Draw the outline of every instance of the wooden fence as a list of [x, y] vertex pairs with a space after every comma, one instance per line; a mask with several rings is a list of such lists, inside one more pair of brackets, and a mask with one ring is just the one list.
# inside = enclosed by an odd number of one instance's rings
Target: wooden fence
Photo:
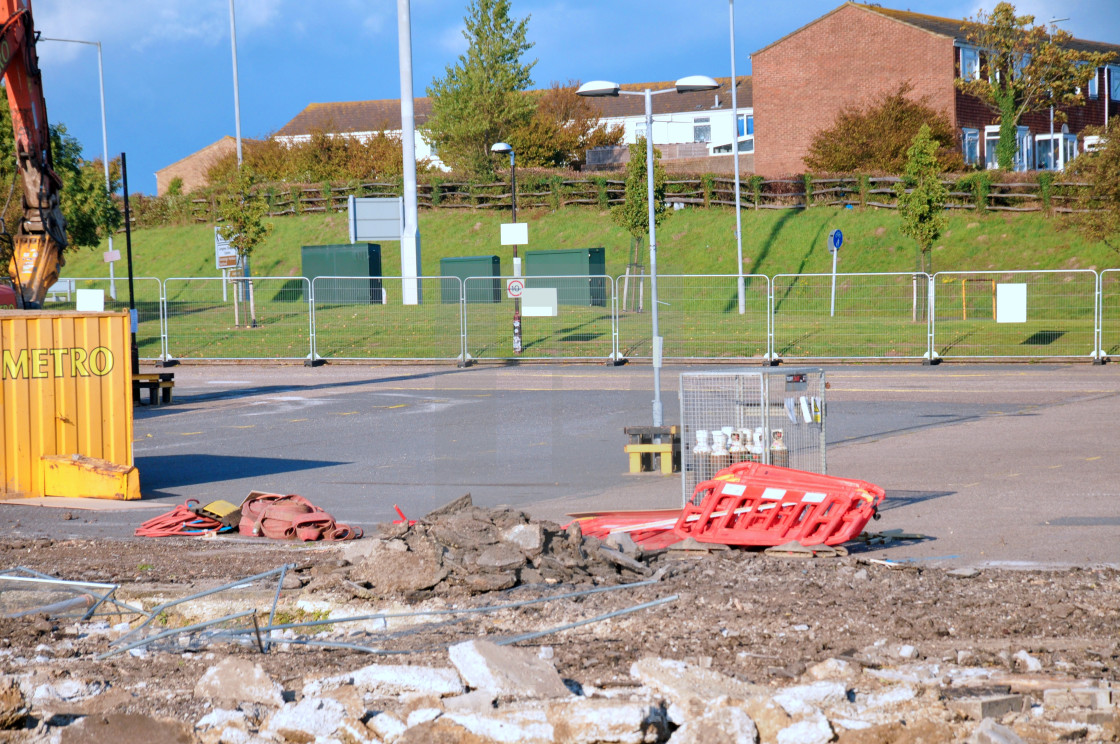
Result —
[[[901, 178], [852, 176], [835, 178], [743, 179], [740, 184], [740, 201], [744, 209], [803, 209], [823, 206], [897, 208], [897, 189]], [[1089, 184], [1067, 182], [1044, 184], [1040, 182], [996, 183], [973, 177], [942, 180], [949, 190], [948, 208], [1018, 212], [1070, 212], [1077, 193]], [[346, 210], [348, 197], [394, 197], [402, 195], [400, 183], [369, 183], [314, 186], [300, 185], [275, 185], [261, 188], [269, 203], [269, 216], [276, 216]], [[596, 206], [603, 209], [624, 202], [624, 181], [599, 178], [578, 179], [547, 179], [518, 184], [517, 207], [557, 209], [569, 206]], [[477, 183], [450, 181], [418, 184], [418, 207], [437, 209], [511, 209], [509, 182]], [[733, 178], [707, 176], [666, 180], [667, 201], [700, 207], [735, 206]], [[213, 222], [214, 200], [197, 197], [190, 202], [191, 218], [198, 222]]]

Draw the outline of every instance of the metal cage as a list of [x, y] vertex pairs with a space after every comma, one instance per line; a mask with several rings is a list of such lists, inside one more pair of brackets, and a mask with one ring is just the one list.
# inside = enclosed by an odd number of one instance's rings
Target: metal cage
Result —
[[820, 368], [797, 368], [756, 370], [681, 373], [680, 385], [682, 503], [689, 503], [697, 485], [729, 465], [748, 460], [826, 474], [825, 420], [825, 373]]

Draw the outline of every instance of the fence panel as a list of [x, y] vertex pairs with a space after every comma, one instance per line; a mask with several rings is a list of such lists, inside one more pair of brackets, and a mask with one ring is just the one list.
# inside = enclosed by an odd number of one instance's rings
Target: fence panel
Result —
[[[743, 276], [745, 313], [739, 314], [738, 275], [658, 275], [659, 332], [663, 339], [663, 359], [732, 359], [763, 358], [767, 350], [769, 278], [759, 275]], [[619, 295], [618, 321], [619, 351], [623, 358], [652, 358], [652, 334], [650, 277], [646, 275], [629, 275], [616, 278]]]
[[413, 305], [403, 305], [402, 300], [405, 279], [398, 277], [318, 277], [313, 280], [315, 352], [317, 356], [332, 359], [358, 359], [379, 360], [402, 359], [427, 360], [454, 360], [462, 356], [461, 280], [457, 277], [424, 277], [417, 280], [421, 303]]
[[[152, 361], [162, 359], [165, 352], [163, 345], [161, 302], [162, 287], [159, 279], [148, 277], [134, 277], [133, 282], [134, 299], [138, 317], [137, 342], [140, 359]], [[112, 282], [108, 278], [64, 277], [53, 285], [45, 298], [43, 308], [50, 310], [76, 310], [76, 289], [99, 289], [104, 291], [104, 306], [106, 311], [125, 312], [129, 311], [129, 287], [127, 278], [116, 277]]]
[[220, 278], [174, 278], [165, 280], [167, 352], [174, 359], [305, 359], [311, 354], [310, 286], [307, 279], [300, 277], [267, 277], [226, 281]]
[[773, 280], [773, 353], [779, 358], [864, 359], [895, 359], [922, 358], [928, 350], [927, 302], [929, 276], [923, 273], [866, 273], [823, 274], [776, 275]]
[[[509, 298], [506, 289], [508, 277], [468, 277], [464, 283], [464, 321], [467, 352], [472, 359], [611, 359], [614, 351], [612, 313], [614, 302], [614, 285], [609, 276], [524, 276], [525, 296], [520, 302], [521, 315], [522, 352], [518, 356], [513, 349], [513, 333], [515, 300]], [[553, 301], [556, 314], [551, 315]]]
[[932, 342], [935, 353], [944, 358], [1024, 358], [1089, 357], [1097, 347], [1095, 330], [1097, 274], [1090, 270], [938, 272], [933, 277], [934, 307]]
[[1120, 355], [1120, 269], [1108, 269], [1101, 272], [1099, 280], [1100, 285], [1099, 324], [1099, 349], [1105, 357]]

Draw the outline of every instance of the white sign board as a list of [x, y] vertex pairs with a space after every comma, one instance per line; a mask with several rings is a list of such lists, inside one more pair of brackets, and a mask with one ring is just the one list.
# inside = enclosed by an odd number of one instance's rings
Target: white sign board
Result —
[[219, 228], [215, 226], [214, 231], [216, 269], [223, 270], [236, 268], [239, 264], [237, 250], [230, 245], [229, 241], [222, 238], [219, 232]]
[[1027, 284], [1022, 283], [1018, 284], [996, 284], [996, 323], [1025, 323], [1027, 319]]
[[106, 251], [103, 255], [104, 262], [111, 263], [120, 260], [120, 251], [116, 249], [110, 251]]
[[523, 279], [508, 279], [506, 288], [507, 292], [507, 297], [511, 299], [516, 299], [521, 298], [525, 290]]
[[348, 200], [348, 210], [349, 237], [351, 243], [381, 241], [387, 240], [400, 241], [404, 222], [404, 203], [402, 197], [366, 197], [358, 198], [351, 195]]
[[96, 289], [76, 289], [76, 310], [82, 312], [104, 312], [104, 290]]
[[556, 288], [528, 288], [523, 291], [522, 308], [522, 317], [558, 317], [558, 297]]
[[528, 245], [528, 223], [505, 223], [501, 225], [501, 245]]

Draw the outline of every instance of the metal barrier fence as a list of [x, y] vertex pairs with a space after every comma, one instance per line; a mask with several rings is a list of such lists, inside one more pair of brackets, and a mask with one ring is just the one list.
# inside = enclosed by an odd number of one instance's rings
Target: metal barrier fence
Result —
[[306, 359], [313, 353], [311, 338], [310, 282], [302, 277], [254, 277], [250, 279], [194, 278], [171, 278], [164, 281], [165, 297], [164, 302], [168, 358], [211, 360], [224, 359]]
[[520, 300], [522, 352], [515, 355], [513, 346], [515, 301], [507, 295], [507, 282], [514, 277], [468, 277], [463, 284], [462, 308], [467, 359], [613, 359], [615, 349], [614, 284], [610, 276], [597, 276], [541, 276], [523, 277], [524, 293]]
[[[163, 288], [159, 279], [150, 277], [133, 277], [133, 290], [138, 322], [137, 331], [137, 344], [140, 358], [148, 361], [163, 359], [165, 354], [162, 304]], [[44, 309], [53, 310], [76, 310], [76, 289], [101, 289], [104, 293], [104, 307], [107, 312], [127, 312], [129, 308], [129, 289], [127, 277], [111, 280], [107, 278], [66, 277], [54, 285], [45, 298]]]
[[[762, 275], [744, 275], [745, 313], [739, 314], [738, 275], [658, 275], [659, 330], [663, 340], [663, 359], [763, 359], [768, 351], [768, 307], [770, 279]], [[622, 358], [652, 358], [652, 323], [650, 309], [651, 296], [648, 275], [632, 275], [615, 279], [620, 294], [617, 324], [618, 350]]]
[[943, 358], [1020, 358], [1091, 357], [1097, 348], [1097, 273], [1090, 270], [1041, 271], [937, 272], [933, 278], [935, 299], [932, 340], [934, 354]]
[[[507, 292], [508, 277], [425, 277], [417, 280], [422, 303], [403, 306], [401, 277], [270, 277], [224, 281], [220, 278], [134, 278], [140, 357], [146, 360], [287, 359], [445, 360], [544, 359], [587, 360], [650, 359], [652, 345], [649, 275], [611, 276], [524, 277], [521, 302], [522, 354], [513, 351], [514, 301]], [[940, 272], [931, 277], [921, 273], [837, 274], [834, 290], [831, 274], [744, 276], [744, 314], [739, 314], [738, 275], [666, 275], [658, 277], [660, 330], [667, 360], [988, 358], [992, 359], [1097, 358], [1120, 354], [1120, 269], [1103, 270]], [[108, 278], [66, 278], [47, 295], [46, 308], [75, 309], [75, 289], [109, 289]], [[106, 290], [106, 310], [127, 311], [127, 279], [117, 279], [115, 300]]]
[[[462, 315], [461, 311], [462, 283], [460, 277], [425, 277], [414, 280], [397, 277], [362, 278], [348, 277], [316, 277], [312, 283], [312, 328], [315, 358], [386, 360], [454, 360], [463, 358]], [[402, 301], [405, 281], [417, 283], [420, 304], [405, 305]]]
[[780, 359], [812, 358], [821, 359], [891, 359], [922, 358], [928, 353], [929, 333], [927, 306], [929, 275], [922, 273], [839, 273], [834, 276], [830, 274], [777, 275], [773, 278], [772, 293], [773, 354]]
[[1098, 356], [1120, 355], [1120, 269], [1107, 269], [1100, 273], [1098, 281], [1098, 319], [1097, 326], [1098, 330], [1097, 345]]

